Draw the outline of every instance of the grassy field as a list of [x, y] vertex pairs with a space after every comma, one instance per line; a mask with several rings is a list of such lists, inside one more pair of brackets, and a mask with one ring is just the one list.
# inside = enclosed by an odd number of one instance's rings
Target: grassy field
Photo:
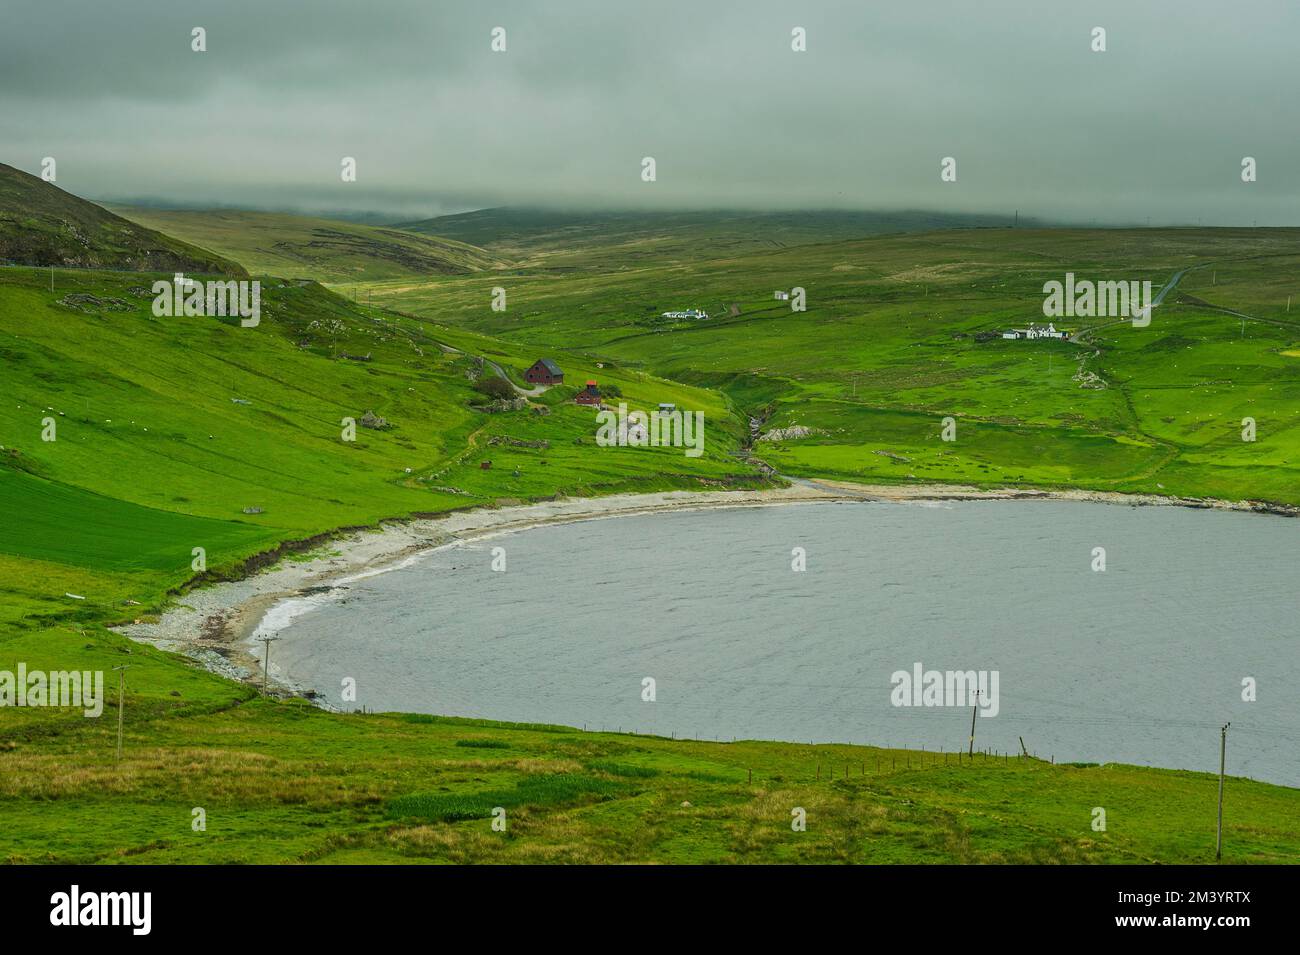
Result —
[[[760, 455], [790, 474], [892, 482], [959, 479], [982, 484], [1066, 485], [1296, 501], [1298, 335], [1284, 304], [1297, 253], [1295, 232], [1051, 233], [971, 230], [798, 245], [703, 259], [623, 269], [623, 238], [565, 253], [582, 276], [555, 269], [539, 243], [508, 269], [378, 280], [378, 260], [345, 244], [321, 277], [356, 269], [373, 279], [375, 309], [310, 280], [257, 271], [262, 237], [219, 247], [252, 267], [263, 285], [261, 325], [204, 317], [154, 318], [149, 287], [161, 273], [55, 269], [0, 267], [0, 668], [105, 670], [128, 661], [125, 760], [114, 762], [115, 687], [99, 720], [56, 709], [0, 709], [0, 859], [16, 862], [1204, 862], [1212, 858], [1215, 779], [1205, 774], [1145, 769], [789, 743], [688, 741], [396, 714], [328, 714], [297, 700], [278, 701], [112, 632], [110, 624], [152, 615], [194, 586], [242, 573], [253, 556], [386, 519], [569, 495], [762, 485], [765, 479], [743, 460], [749, 417], [819, 429], [806, 439], [759, 443]], [[1104, 327], [1083, 343], [975, 341], [975, 334], [1036, 317], [1042, 282], [1063, 272], [1162, 281], [1187, 264], [1198, 265], [1147, 329]], [[666, 401], [705, 413], [709, 438], [698, 460], [671, 448], [605, 450], [594, 445], [594, 414], [570, 400], [587, 377], [618, 388], [634, 409]], [[1225, 861], [1300, 861], [1300, 790], [1231, 779]], [[559, 360], [567, 380], [516, 410], [488, 411], [472, 380], [501, 372], [514, 381], [542, 354]], [[343, 420], [369, 411], [389, 424], [343, 440]], [[663, 322], [659, 312], [695, 304], [711, 311], [709, 322]], [[806, 286], [809, 312], [791, 314], [772, 289]], [[1258, 417], [1260, 440], [1243, 448], [1233, 423], [1244, 413]], [[1108, 384], [1083, 390], [1073, 378], [1081, 364]], [[959, 419], [958, 442], [939, 442], [939, 419]], [[510, 293], [505, 314], [488, 307], [494, 285]], [[790, 830], [792, 808], [807, 809], [808, 832]], [[1107, 808], [1108, 831], [1091, 830], [1093, 807]], [[492, 258], [513, 241], [481, 234]], [[507, 810], [504, 834], [489, 826], [495, 806]], [[193, 808], [206, 810], [207, 831], [191, 829]], [[133, 252], [101, 264], [126, 270]], [[201, 546], [208, 571], [191, 564]]]
[[[131, 661], [123, 762], [114, 762], [114, 706], [98, 721], [45, 711], [16, 711], [0, 744], [0, 859], [10, 862], [215, 863], [628, 862], [693, 863], [1192, 863], [1213, 861], [1216, 780], [1212, 775], [1128, 767], [1052, 765], [1037, 759], [770, 742], [715, 743], [400, 714], [330, 715], [301, 702], [266, 702], [245, 687], [187, 669], [119, 637], [83, 651], [85, 667]], [[1228, 783], [1224, 863], [1295, 863], [1300, 839], [1300, 792], [1235, 778]], [[43, 647], [21, 638], [0, 644], [1, 665], [17, 651], [38, 665]], [[1094, 807], [1106, 809], [1106, 832], [1092, 830]], [[795, 808], [806, 810], [806, 832], [790, 828]], [[492, 830], [496, 807], [505, 809], [506, 831]], [[192, 830], [195, 808], [205, 811], [206, 831]]]
[[[516, 343], [546, 343], [587, 359], [608, 361], [719, 390], [770, 428], [800, 425], [814, 430], [807, 438], [759, 444], [759, 455], [786, 474], [873, 482], [958, 481], [987, 486], [1070, 487], [1300, 503], [1300, 291], [1294, 280], [1300, 261], [1300, 230], [1182, 230], [1112, 231], [967, 230], [828, 243], [622, 272], [559, 274], [544, 269], [520, 270], [505, 279], [472, 276], [376, 287], [373, 300]], [[1062, 320], [1073, 331], [1099, 326], [1080, 341], [1006, 341], [994, 333], [1042, 319], [1043, 283], [1071, 272], [1093, 281], [1150, 280], [1157, 291], [1178, 270], [1195, 265], [1145, 328], [1098, 319]], [[808, 311], [797, 314], [772, 294], [798, 286], [807, 289]], [[662, 320], [660, 312], [694, 306], [710, 312], [708, 321]], [[490, 311], [488, 285], [502, 282], [508, 288], [509, 311]], [[941, 441], [942, 421], [950, 415], [958, 424], [955, 442]], [[1257, 440], [1242, 441], [1242, 418], [1256, 420]]]
[[110, 210], [124, 218], [213, 251], [242, 264], [250, 272], [294, 278], [308, 278], [330, 283], [355, 283], [441, 274], [457, 274], [504, 266], [508, 262], [481, 249], [454, 240], [353, 223], [288, 214], [234, 210], [172, 210], [126, 206], [109, 206]]

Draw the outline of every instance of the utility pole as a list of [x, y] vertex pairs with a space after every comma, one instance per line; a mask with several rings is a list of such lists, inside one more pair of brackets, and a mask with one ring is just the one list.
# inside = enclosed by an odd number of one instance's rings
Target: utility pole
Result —
[[969, 755], [973, 760], [973, 747], [975, 735], [975, 723], [978, 710], [979, 690], [977, 690], [975, 696], [975, 703], [972, 712], [972, 719], [969, 743]]
[[270, 643], [279, 639], [278, 637], [268, 636], [259, 638], [264, 644], [265, 648], [264, 652], [263, 681], [262, 693], [265, 697], [267, 693], [267, 687], [269, 672], [269, 649]]
[[1221, 860], [1223, 805], [1224, 783], [1226, 752], [1226, 732], [1232, 724], [1228, 723], [1221, 728], [1221, 753], [1219, 783], [1218, 810], [1218, 818], [1216, 836], [1216, 861]]
[[124, 682], [125, 670], [129, 669], [131, 665], [121, 665], [111, 668], [119, 673], [118, 723], [117, 729], [116, 757], [119, 762], [122, 758], [123, 742], [124, 700]]

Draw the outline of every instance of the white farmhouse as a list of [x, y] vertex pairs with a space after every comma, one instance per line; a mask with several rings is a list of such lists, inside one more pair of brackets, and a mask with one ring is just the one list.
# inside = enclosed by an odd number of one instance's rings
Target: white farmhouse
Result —
[[1012, 329], [1001, 334], [1004, 339], [1066, 339], [1070, 333], [1064, 330], [1057, 330], [1053, 323], [1043, 325], [1032, 323], [1027, 329]]

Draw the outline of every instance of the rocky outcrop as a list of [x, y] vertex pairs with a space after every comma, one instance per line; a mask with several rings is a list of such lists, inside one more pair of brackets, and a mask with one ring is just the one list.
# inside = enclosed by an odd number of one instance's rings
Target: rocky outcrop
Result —
[[526, 398], [518, 397], [513, 399], [498, 399], [484, 405], [480, 406], [480, 410], [489, 413], [496, 413], [518, 411], [528, 407], [529, 404]]
[[902, 463], [911, 463], [911, 458], [892, 452], [883, 449], [873, 450], [872, 453], [883, 456], [895, 461]]
[[531, 440], [519, 439], [506, 436], [494, 435], [488, 439], [488, 445], [504, 445], [512, 447], [543, 449], [548, 449], [551, 443], [546, 439]]
[[129, 302], [110, 297], [104, 298], [88, 293], [71, 293], [58, 300], [55, 304], [88, 314], [105, 311], [130, 311], [133, 307]]
[[775, 428], [761, 434], [757, 440], [770, 442], [800, 439], [815, 434], [826, 433], [820, 429], [811, 428], [799, 425], [794, 425], [784, 428]]

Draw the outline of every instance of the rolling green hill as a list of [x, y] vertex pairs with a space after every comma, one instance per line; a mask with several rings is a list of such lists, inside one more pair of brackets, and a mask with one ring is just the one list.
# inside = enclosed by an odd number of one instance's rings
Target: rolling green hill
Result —
[[170, 210], [147, 207], [110, 205], [111, 209], [127, 219], [215, 251], [244, 265], [250, 272], [273, 274], [290, 278], [310, 278], [326, 283], [343, 283], [473, 272], [505, 264], [501, 257], [460, 241], [347, 222], [280, 213], [218, 209], [208, 210]]
[[[758, 455], [788, 475], [883, 483], [958, 482], [978, 485], [1077, 488], [1300, 504], [1300, 245], [1300, 229], [998, 230], [977, 229], [827, 242], [621, 271], [605, 269], [600, 254], [580, 272], [521, 271], [504, 278], [468, 277], [374, 288], [374, 301], [493, 336], [722, 390], [767, 430], [799, 425], [813, 430], [807, 437], [758, 443]], [[1150, 280], [1155, 290], [1192, 266], [1146, 328], [1107, 319], [1062, 319], [1061, 326], [1089, 333], [1076, 340], [1003, 341], [1000, 331], [1043, 320], [1043, 284], [1071, 272], [1092, 281]], [[807, 311], [796, 312], [773, 291], [806, 288]], [[496, 313], [486, 306], [495, 283], [506, 287], [510, 309]], [[663, 311], [703, 307], [708, 320], [665, 320]], [[941, 441], [942, 419], [958, 422], [955, 442]], [[1246, 417], [1257, 421], [1256, 441], [1241, 440]]]
[[72, 195], [43, 180], [0, 163], [0, 264], [131, 270], [174, 271], [244, 275], [244, 269], [225, 258], [127, 220], [85, 200]]
[[832, 242], [878, 234], [1007, 224], [1006, 218], [922, 212], [801, 211], [797, 212], [711, 211], [644, 211], [568, 212], [523, 208], [495, 208], [400, 224], [393, 228], [454, 239], [488, 249], [528, 268], [560, 271], [619, 270], [670, 265], [677, 262], [717, 258], [807, 244]]
[[[127, 598], [156, 606], [163, 592], [190, 578], [190, 549], [204, 545], [210, 568], [228, 567], [276, 543], [389, 518], [511, 499], [698, 486], [700, 480], [755, 482], [757, 477], [728, 454], [739, 445], [744, 428], [718, 393], [575, 359], [564, 366], [576, 384], [554, 388], [531, 401], [551, 413], [482, 412], [468, 376], [494, 373], [479, 357], [497, 364], [518, 382], [537, 356], [533, 348], [505, 345], [417, 320], [364, 309], [312, 282], [266, 280], [260, 325], [245, 329], [236, 318], [154, 318], [148, 287], [157, 275], [57, 270], [52, 293], [47, 271], [0, 269], [0, 352], [7, 370], [0, 387], [0, 468], [12, 471], [0, 485], [9, 517], [0, 528], [0, 595], [8, 613], [42, 619], [66, 611], [84, 619], [114, 619]], [[641, 456], [610, 456], [594, 446], [593, 413], [569, 401], [588, 376], [619, 387], [632, 405], [645, 408], [666, 400], [706, 411], [713, 429], [706, 454], [694, 460], [669, 447], [649, 449]], [[66, 588], [89, 598], [70, 607], [25, 560], [62, 564]], [[356, 441], [342, 440], [343, 418], [361, 420], [368, 411], [387, 419], [387, 428], [357, 427]], [[495, 436], [550, 442], [549, 450], [487, 444]], [[55, 441], [42, 440], [47, 421], [55, 426]], [[494, 470], [477, 467], [490, 456]]]

